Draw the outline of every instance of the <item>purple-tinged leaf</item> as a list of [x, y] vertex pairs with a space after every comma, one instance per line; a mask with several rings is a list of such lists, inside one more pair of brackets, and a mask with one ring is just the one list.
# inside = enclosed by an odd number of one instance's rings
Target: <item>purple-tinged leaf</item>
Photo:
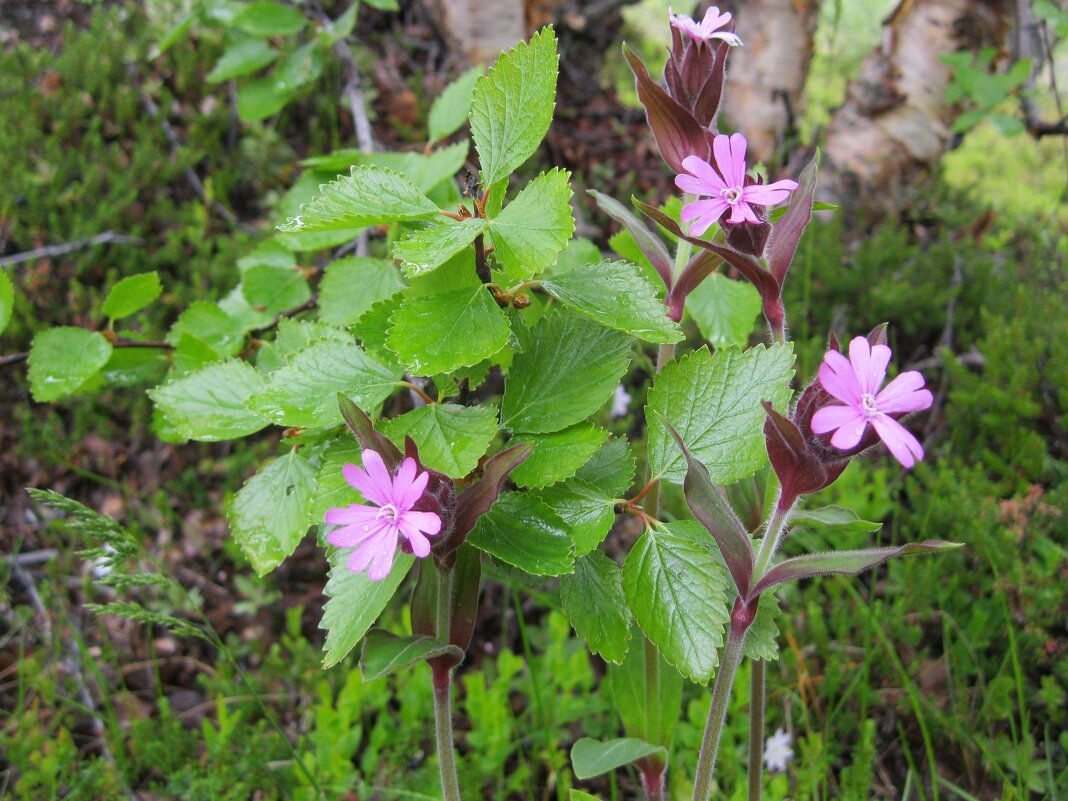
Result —
[[818, 149], [800, 175], [798, 189], [793, 193], [790, 205], [785, 213], [773, 226], [767, 245], [767, 256], [769, 268], [779, 284], [783, 284], [801, 238], [811, 218], [820, 157]]
[[711, 535], [716, 543], [730, 572], [740, 596], [746, 596], [752, 579], [754, 557], [750, 540], [744, 527], [731, 507], [722, 488], [714, 484], [706, 467], [691, 456], [675, 426], [654, 411], [681, 449], [687, 463], [687, 472], [684, 481], [684, 493], [688, 506], [695, 517]]
[[685, 50], [680, 69], [683, 85], [689, 98], [695, 98], [704, 86], [705, 80], [711, 71], [715, 55], [713, 48], [706, 44], [698, 45], [692, 41]]
[[722, 262], [722, 258], [707, 250], [699, 250], [697, 254], [691, 259], [682, 272], [666, 297], [665, 302], [669, 309], [669, 316], [677, 322], [681, 321], [687, 297], [713, 272], [717, 269]]
[[651, 78], [646, 67], [637, 56], [624, 44], [623, 51], [635, 76], [635, 82], [640, 101], [645, 108], [648, 124], [652, 130], [662, 156], [674, 172], [683, 173], [682, 160], [693, 154], [707, 161], [710, 155], [710, 149], [703, 129], [690, 112], [675, 100]]
[[491, 457], [484, 465], [482, 478], [467, 488], [457, 497], [452, 529], [447, 535], [438, 539], [433, 546], [434, 553], [440, 558], [450, 555], [462, 544], [481, 516], [488, 512], [499, 496], [509, 474], [529, 457], [534, 448], [529, 442], [513, 446]]
[[588, 190], [588, 194], [595, 198], [599, 208], [628, 230], [643, 253], [663, 280], [667, 288], [671, 289], [673, 278], [673, 267], [672, 260], [664, 244], [654, 232], [617, 200], [596, 190]]
[[788, 559], [774, 566], [750, 591], [747, 600], [755, 599], [761, 592], [785, 582], [829, 574], [856, 575], [878, 565], [892, 557], [951, 550], [962, 547], [963, 544], [937, 540], [927, 540], [920, 543], [911, 543], [897, 547], [884, 547], [853, 551], [841, 551], [813, 554]]
[[699, 123], [710, 130], [714, 130], [714, 124], [722, 96], [722, 91], [725, 79], [725, 64], [730, 47], [724, 43], [718, 49], [704, 85], [698, 95], [694, 104], [694, 113]]
[[402, 454], [389, 439], [375, 430], [372, 422], [368, 415], [350, 399], [342, 393], [337, 393], [337, 400], [342, 416], [347, 425], [360, 443], [362, 448], [375, 451], [381, 456], [385, 465], [391, 473], [396, 471], [400, 466], [403, 460]]
[[814, 452], [795, 423], [775, 410], [766, 400], [763, 404], [767, 415], [764, 427], [765, 438], [770, 461], [782, 488], [780, 506], [787, 509], [803, 494], [814, 493], [827, 487], [837, 479], [849, 461], [844, 460], [826, 465], [818, 453]]

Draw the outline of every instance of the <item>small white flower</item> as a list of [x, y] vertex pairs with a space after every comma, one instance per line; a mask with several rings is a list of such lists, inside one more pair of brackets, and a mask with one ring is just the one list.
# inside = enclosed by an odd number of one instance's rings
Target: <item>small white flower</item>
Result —
[[791, 735], [780, 728], [776, 730], [775, 734], [768, 738], [765, 743], [764, 762], [769, 772], [784, 772], [790, 759], [795, 755], [789, 746], [792, 741]]
[[613, 399], [613, 403], [610, 415], [613, 418], [620, 418], [626, 416], [629, 410], [629, 404], [633, 397], [627, 392], [623, 384], [621, 383], [616, 387]]

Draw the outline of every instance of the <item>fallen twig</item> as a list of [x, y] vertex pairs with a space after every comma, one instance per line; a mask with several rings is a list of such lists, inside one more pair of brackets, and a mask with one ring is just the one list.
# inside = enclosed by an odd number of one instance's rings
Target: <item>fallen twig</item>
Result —
[[119, 234], [113, 231], [107, 231], [91, 237], [57, 245], [47, 246], [6, 256], [0, 257], [0, 268], [5, 268], [12, 265], [28, 261], [60, 256], [83, 249], [103, 244], [144, 244], [144, 240], [138, 237]]

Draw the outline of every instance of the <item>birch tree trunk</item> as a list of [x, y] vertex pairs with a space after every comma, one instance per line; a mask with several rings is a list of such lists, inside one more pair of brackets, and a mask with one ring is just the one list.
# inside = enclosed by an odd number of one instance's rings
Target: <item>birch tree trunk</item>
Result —
[[995, 0], [903, 0], [884, 23], [882, 45], [865, 60], [858, 78], [849, 85], [846, 101], [834, 114], [823, 136], [825, 158], [820, 181], [820, 198], [837, 202], [845, 208], [883, 214], [899, 212], [909, 202], [913, 185], [929, 171], [952, 144], [951, 126], [960, 109], [946, 103], [945, 92], [951, 78], [951, 69], [939, 59], [944, 55], [963, 50], [976, 51], [987, 45], [1003, 42], [1011, 16], [1011, 2]]
[[782, 145], [794, 131], [812, 56], [821, 0], [745, 0], [729, 4], [744, 44], [731, 52], [728, 67], [724, 113], [732, 127], [745, 133], [753, 158], [773, 165], [782, 155]]

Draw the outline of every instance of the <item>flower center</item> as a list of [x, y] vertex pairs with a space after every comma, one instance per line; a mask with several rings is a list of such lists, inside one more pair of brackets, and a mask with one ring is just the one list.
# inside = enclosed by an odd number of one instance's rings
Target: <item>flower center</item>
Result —
[[861, 404], [866, 413], [872, 414], [878, 411], [875, 398], [872, 394], [864, 393], [861, 397]]
[[376, 516], [377, 519], [386, 518], [389, 522], [393, 523], [397, 522], [400, 514], [399, 510], [392, 504], [388, 504], [380, 508]]
[[734, 187], [721, 190], [720, 195], [727, 203], [733, 206], [740, 201], [743, 193], [742, 187]]

